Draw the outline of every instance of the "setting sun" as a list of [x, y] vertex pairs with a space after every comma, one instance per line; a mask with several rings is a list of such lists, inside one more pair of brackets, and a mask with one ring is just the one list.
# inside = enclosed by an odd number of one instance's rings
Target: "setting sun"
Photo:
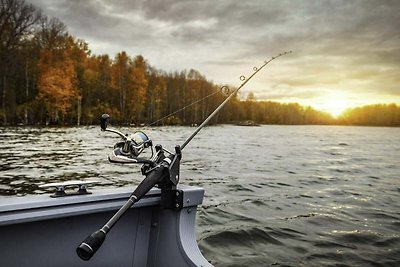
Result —
[[322, 111], [330, 113], [333, 116], [337, 118], [344, 111], [348, 108], [351, 108], [352, 106], [348, 101], [343, 98], [337, 98], [333, 97], [331, 98], [327, 97], [325, 101], [321, 101], [320, 103], [313, 105], [316, 108]]

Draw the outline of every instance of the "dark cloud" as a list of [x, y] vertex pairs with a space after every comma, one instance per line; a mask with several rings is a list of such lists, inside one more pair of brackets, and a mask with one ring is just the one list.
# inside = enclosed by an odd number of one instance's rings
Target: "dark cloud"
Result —
[[[275, 1], [271, 0], [261, 1], [234, 1], [194, 0], [190, 1], [168, 0], [125, 0], [117, 1], [95, 0], [32, 0], [31, 2], [43, 9], [46, 14], [57, 17], [67, 25], [70, 33], [80, 38], [87, 40], [94, 53], [107, 53], [112, 56], [123, 49], [133, 56], [140, 53], [152, 64], [166, 70], [174, 70], [196, 68], [212, 80], [230, 83], [239, 76], [241, 72], [264, 60], [285, 50], [295, 51], [290, 57], [279, 59], [279, 71], [265, 79], [265, 86], [281, 85], [287, 88], [295, 88], [303, 90], [301, 96], [307, 98], [320, 95], [320, 88], [337, 88], [334, 90], [346, 90], [346, 85], [357, 93], [362, 90], [388, 94], [396, 96], [400, 95], [399, 81], [397, 77], [400, 72], [400, 1], [380, 0], [345, 0]], [[268, 97], [293, 96], [288, 90], [279, 92]], [[254, 90], [262, 91], [263, 87]], [[263, 92], [257, 95], [268, 95]]]
[[104, 29], [110, 29], [114, 28], [114, 31], [121, 25], [129, 21], [107, 13], [104, 5], [99, 2], [93, 0], [81, 1], [69, 0], [67, 1], [32, 1], [40, 7], [44, 9], [45, 13], [59, 18], [74, 32], [78, 31], [85, 35], [91, 35], [100, 37]]

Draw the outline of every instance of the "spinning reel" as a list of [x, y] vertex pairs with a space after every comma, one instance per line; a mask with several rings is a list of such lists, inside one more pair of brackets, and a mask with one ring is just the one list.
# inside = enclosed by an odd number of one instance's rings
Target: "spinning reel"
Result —
[[[155, 160], [154, 155], [154, 151], [152, 142], [148, 136], [142, 131], [137, 131], [130, 135], [126, 134], [125, 135], [119, 131], [112, 129], [107, 129], [109, 116], [108, 114], [102, 114], [100, 124], [101, 130], [116, 133], [123, 139], [114, 145], [114, 150], [110, 153], [108, 157], [110, 162], [117, 163], [137, 163], [139, 164], [144, 163], [149, 164], [153, 164]], [[147, 148], [151, 148], [151, 155], [149, 158], [145, 158], [139, 157], [142, 152]]]
[[[137, 131], [130, 135], [121, 133], [120, 131], [112, 129], [107, 129], [109, 116], [108, 114], [102, 114], [100, 121], [101, 130], [116, 133], [123, 139], [116, 143], [113, 150], [108, 157], [109, 161], [113, 163], [129, 164], [130, 163], [143, 164], [141, 170], [142, 174], [146, 175], [154, 169], [159, 164], [165, 161], [169, 168], [169, 181], [160, 181], [157, 185], [162, 188], [168, 185], [175, 187], [179, 181], [179, 167], [181, 155], [181, 150], [179, 146], [175, 146], [175, 154], [165, 149], [159, 144], [155, 146], [155, 154], [152, 141], [148, 136], [148, 135], [141, 131]], [[140, 154], [148, 148], [151, 148], [151, 154], [149, 158], [140, 157]], [[169, 154], [166, 157], [165, 153]]]

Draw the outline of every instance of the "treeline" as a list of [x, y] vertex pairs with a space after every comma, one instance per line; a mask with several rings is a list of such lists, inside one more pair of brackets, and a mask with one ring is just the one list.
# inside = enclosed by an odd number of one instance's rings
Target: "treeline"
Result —
[[[198, 124], [226, 98], [222, 93], [218, 93], [197, 104], [187, 108], [182, 108], [221, 89], [195, 70], [167, 73], [150, 66], [142, 56], [131, 57], [124, 52], [118, 53], [113, 59], [106, 55], [92, 55], [87, 43], [70, 35], [62, 22], [55, 18], [49, 19], [33, 6], [21, 0], [0, 0], [0, 36], [1, 40], [0, 61], [0, 101], [1, 107], [0, 120], [3, 125], [12, 124], [97, 124], [99, 115], [106, 112], [112, 114], [114, 122], [129, 124], [148, 124], [180, 109], [182, 111], [160, 122], [160, 124]], [[215, 118], [214, 123], [238, 121], [248, 119], [253, 119], [263, 123], [321, 123], [317, 111], [308, 108], [304, 116], [297, 113], [302, 109], [299, 105], [283, 105], [271, 102], [259, 103], [252, 100], [242, 102], [235, 98], [226, 106], [224, 111]]]
[[[54, 18], [49, 19], [41, 11], [21, 0], [0, 0], [0, 124], [5, 125], [23, 124], [28, 125], [64, 125], [97, 124], [99, 116], [103, 113], [111, 114], [114, 122], [124, 124], [150, 124], [171, 113], [175, 114], [155, 124], [184, 125], [199, 124], [227, 97], [220, 92], [220, 86], [214, 84], [196, 70], [184, 70], [179, 72], [167, 73], [152, 66], [140, 55], [133, 57], [122, 51], [112, 58], [108, 55], [92, 55], [87, 43], [70, 35], [62, 22]], [[274, 102], [256, 101], [251, 92], [245, 101], [240, 101], [237, 97], [233, 98], [211, 123], [232, 123], [248, 120], [265, 124], [334, 124], [340, 122], [328, 114], [297, 104], [282, 104]], [[359, 110], [351, 110], [339, 121], [348, 124], [369, 124], [368, 119], [358, 114]], [[396, 119], [382, 119], [387, 123], [398, 126], [398, 106], [382, 106], [381, 116], [392, 116], [392, 109], [396, 110]], [[187, 106], [211, 94], [215, 94], [202, 101], [189, 107]]]
[[[0, 0], [0, 107], [0, 123], [4, 125], [11, 124], [86, 124], [97, 123], [98, 116], [104, 112], [111, 113], [116, 121], [123, 123], [144, 123], [154, 120], [211, 91], [215, 90], [215, 86], [194, 70], [168, 74], [149, 66], [142, 56], [130, 57], [124, 52], [119, 53], [112, 59], [108, 55], [92, 56], [87, 43], [70, 35], [62, 22], [55, 18], [49, 19], [33, 6], [21, 0]], [[185, 112], [177, 118], [170, 118], [171, 123], [190, 123], [199, 120], [212, 106], [211, 101], [217, 103], [218, 97], [204, 102], [202, 106], [189, 113]]]
[[395, 104], [376, 104], [374, 105], [369, 105], [361, 107], [354, 108], [348, 109], [338, 118], [338, 123], [346, 125], [359, 125], [382, 126], [400, 126], [400, 107]]

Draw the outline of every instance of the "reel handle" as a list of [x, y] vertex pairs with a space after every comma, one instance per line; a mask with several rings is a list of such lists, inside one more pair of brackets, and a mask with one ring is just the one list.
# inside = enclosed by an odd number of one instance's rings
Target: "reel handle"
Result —
[[107, 122], [110, 117], [108, 114], [103, 114], [100, 119], [100, 124], [101, 130], [105, 131], [107, 127], [108, 122], [107, 124]]
[[100, 126], [102, 131], [112, 132], [117, 134], [124, 140], [128, 139], [127, 138], [127, 136], [120, 132], [116, 130], [111, 129], [107, 129], [108, 123], [108, 121], [110, 117], [111, 116], [107, 114], [103, 114], [100, 118]]

